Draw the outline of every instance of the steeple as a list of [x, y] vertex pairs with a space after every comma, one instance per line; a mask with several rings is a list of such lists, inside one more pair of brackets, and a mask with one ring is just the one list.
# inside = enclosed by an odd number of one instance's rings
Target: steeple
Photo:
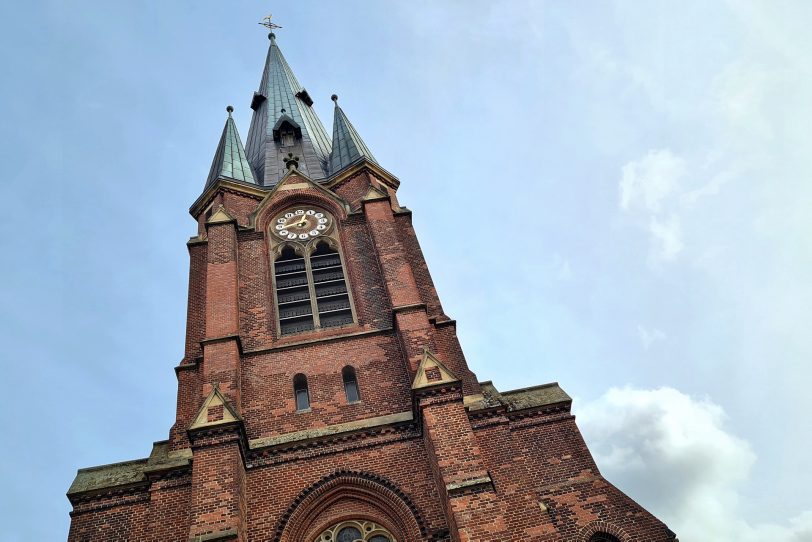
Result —
[[324, 127], [312, 107], [313, 101], [305, 89], [300, 85], [278, 47], [274, 33], [269, 33], [270, 44], [260, 85], [252, 100], [251, 107], [254, 111], [246, 146], [248, 159], [257, 174], [259, 185], [273, 186], [287, 173], [283, 160], [290, 152], [300, 157], [299, 170], [313, 180], [322, 180], [328, 176], [328, 158], [330, 154], [330, 141]]
[[332, 149], [329, 156], [329, 174], [334, 174], [357, 160], [362, 156], [373, 162], [377, 163], [373, 155], [338, 104], [338, 96], [333, 94], [331, 98], [335, 104], [334, 115]]
[[237, 180], [253, 184], [257, 184], [249, 163], [234, 121], [232, 117], [233, 107], [229, 106], [226, 108], [228, 115], [211, 167], [206, 183], [206, 188], [221, 177]]

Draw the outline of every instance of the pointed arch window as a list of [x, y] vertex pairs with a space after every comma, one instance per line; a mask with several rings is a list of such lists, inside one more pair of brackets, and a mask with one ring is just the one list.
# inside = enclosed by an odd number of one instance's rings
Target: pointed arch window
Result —
[[343, 368], [342, 372], [342, 376], [346, 399], [348, 403], [352, 404], [360, 401], [360, 397], [359, 392], [355, 369], [351, 366], [348, 365]]
[[354, 316], [350, 296], [346, 282], [344, 268], [340, 253], [325, 239], [318, 239], [308, 255], [304, 248], [298, 247], [305, 255], [300, 254], [290, 244], [284, 247], [274, 262], [274, 276], [280, 335], [288, 335], [316, 329], [337, 327], [354, 323]]
[[296, 408], [297, 411], [304, 411], [310, 409], [310, 401], [307, 377], [303, 374], [300, 373], [294, 376], [293, 385], [294, 383], [294, 393]]

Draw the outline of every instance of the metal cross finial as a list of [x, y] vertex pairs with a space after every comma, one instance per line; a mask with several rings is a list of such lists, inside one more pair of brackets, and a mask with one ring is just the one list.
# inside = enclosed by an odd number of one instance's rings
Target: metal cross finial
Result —
[[257, 24], [259, 24], [271, 30], [279, 28], [283, 28], [282, 27], [271, 22], [272, 16], [271, 14], [270, 14], [265, 17], [264, 17], [262, 21]]

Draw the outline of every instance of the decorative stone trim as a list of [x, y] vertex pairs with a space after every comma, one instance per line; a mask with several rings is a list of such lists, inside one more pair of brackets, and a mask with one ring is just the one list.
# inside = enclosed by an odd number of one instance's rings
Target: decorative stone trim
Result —
[[483, 477], [456, 483], [450, 483], [445, 486], [446, 491], [451, 498], [481, 491], [494, 490], [493, 483], [490, 475]]
[[396, 425], [388, 425], [370, 428], [360, 431], [327, 436], [314, 439], [301, 440], [293, 442], [249, 451], [249, 457], [248, 468], [255, 468], [315, 457], [372, 447], [382, 446], [395, 442], [419, 438], [420, 433], [416, 423], [412, 421]]
[[189, 542], [224, 542], [238, 539], [238, 535], [237, 530], [233, 528], [231, 528], [214, 533], [209, 533], [201, 535], [194, 535], [189, 537]]

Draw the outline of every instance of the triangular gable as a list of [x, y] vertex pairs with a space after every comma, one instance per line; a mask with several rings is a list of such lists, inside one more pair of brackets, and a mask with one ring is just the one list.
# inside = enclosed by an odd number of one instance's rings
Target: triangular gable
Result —
[[389, 196], [373, 185], [370, 185], [369, 189], [361, 201], [374, 201], [383, 199], [387, 199]]
[[221, 393], [216, 383], [213, 390], [205, 400], [194, 421], [189, 428], [190, 430], [202, 427], [222, 424], [241, 420], [230, 405], [225, 397]]
[[206, 224], [214, 224], [230, 222], [234, 222], [236, 219], [229, 214], [226, 210], [223, 205], [220, 205], [216, 212], [206, 221]]
[[342, 208], [349, 213], [350, 209], [348, 203], [336, 194], [310, 178], [296, 168], [291, 168], [285, 175], [270, 191], [262, 200], [257, 208], [252, 214], [250, 218], [250, 222], [254, 227], [256, 224], [256, 218], [262, 211], [266, 207], [276, 198], [291, 190], [298, 190], [313, 189], [333, 200]]
[[459, 379], [436, 357], [426, 349], [424, 349], [423, 357], [418, 369], [412, 385], [413, 390], [435, 386], [448, 383], [459, 382]]

